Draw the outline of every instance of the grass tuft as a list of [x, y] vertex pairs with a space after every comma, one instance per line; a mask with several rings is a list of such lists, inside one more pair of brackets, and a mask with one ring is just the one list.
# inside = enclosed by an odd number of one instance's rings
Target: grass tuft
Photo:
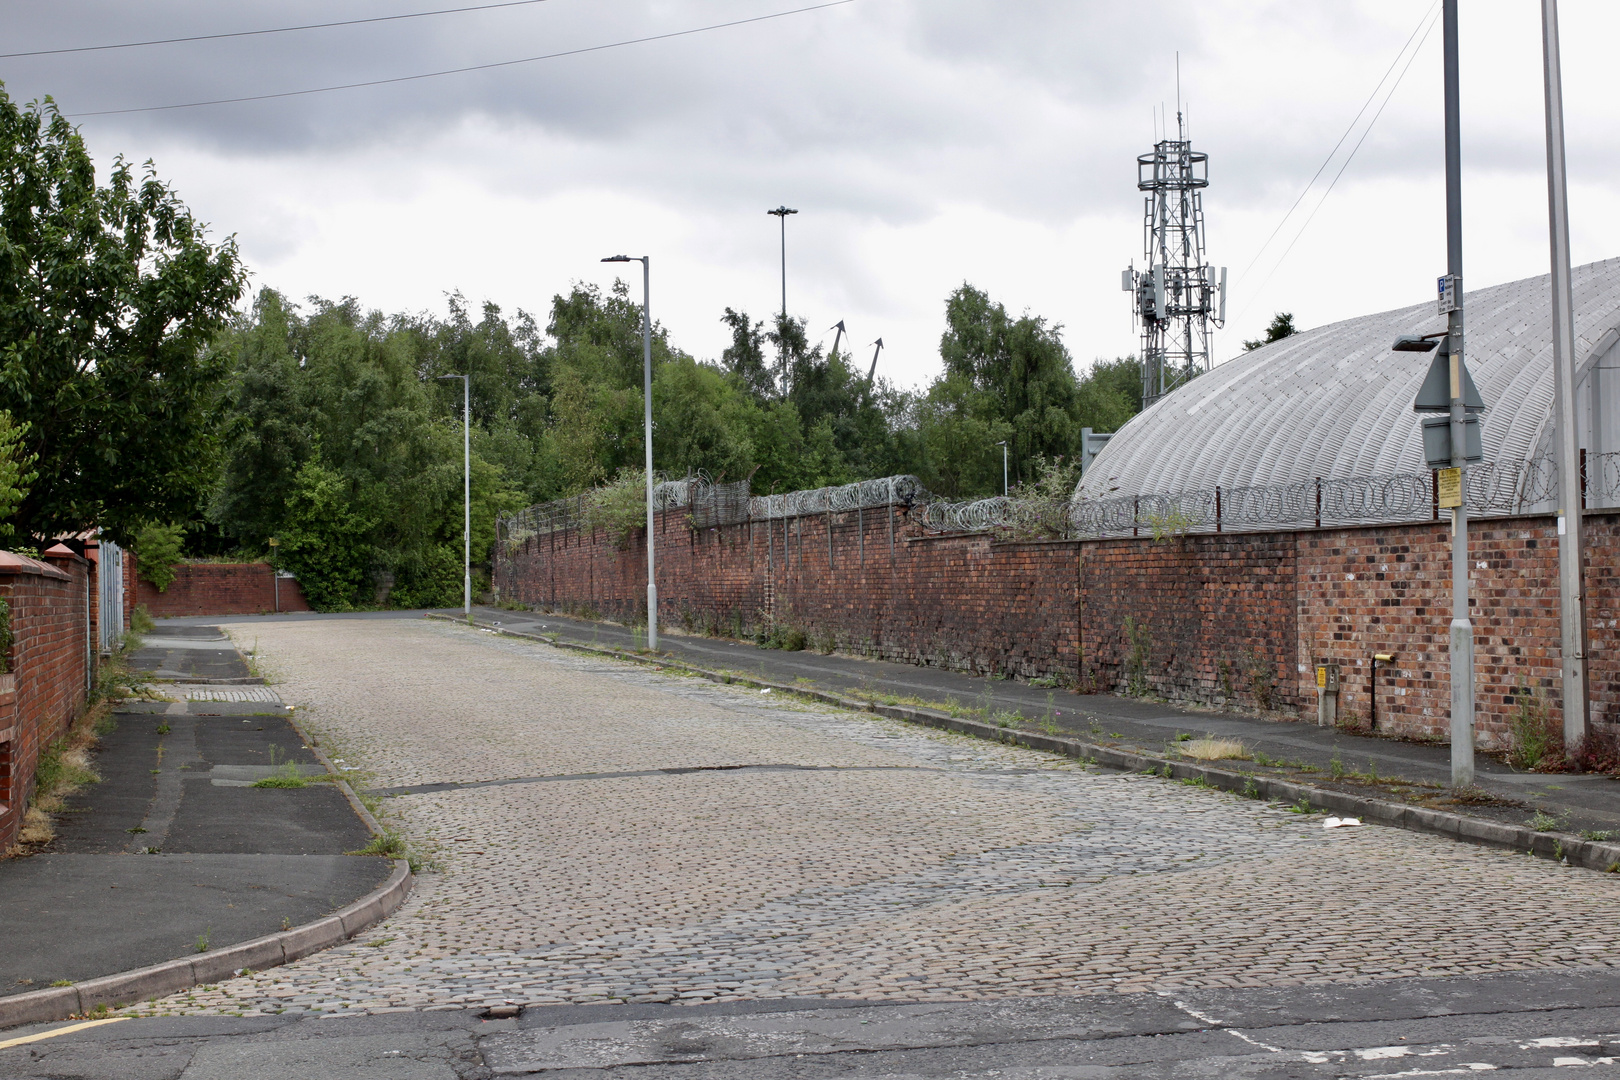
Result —
[[1218, 738], [1211, 736], [1183, 742], [1176, 748], [1180, 753], [1195, 760], [1210, 761], [1230, 759], [1243, 760], [1250, 760], [1252, 755], [1248, 748], [1239, 740]]

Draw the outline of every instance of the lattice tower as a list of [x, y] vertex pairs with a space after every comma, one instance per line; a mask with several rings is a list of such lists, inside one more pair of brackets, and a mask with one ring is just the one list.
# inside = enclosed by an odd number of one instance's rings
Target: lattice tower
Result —
[[1140, 320], [1143, 408], [1210, 367], [1212, 331], [1225, 323], [1226, 267], [1217, 271], [1205, 261], [1205, 228], [1201, 192], [1208, 184], [1208, 154], [1192, 150], [1178, 110], [1178, 138], [1157, 141], [1152, 152], [1138, 157], [1138, 189], [1146, 193], [1144, 215], [1144, 270], [1127, 269], [1123, 274], [1122, 289], [1133, 294], [1134, 316]]

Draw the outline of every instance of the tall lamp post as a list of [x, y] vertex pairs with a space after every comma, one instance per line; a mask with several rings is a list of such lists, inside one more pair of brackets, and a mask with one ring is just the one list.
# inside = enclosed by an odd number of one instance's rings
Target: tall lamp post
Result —
[[1008, 476], [1009, 478], [1008, 459], [1008, 442], [1004, 440], [993, 444], [999, 446], [1003, 449], [1003, 494], [1004, 498], [1008, 496], [1009, 491]]
[[464, 613], [470, 620], [472, 592], [470, 568], [470, 378], [467, 374], [439, 376], [440, 380], [461, 379], [464, 387], [463, 418], [464, 452]]
[[644, 277], [643, 331], [644, 361], [644, 426], [646, 505], [648, 649], [655, 652], [658, 647], [658, 606], [655, 573], [653, 451], [652, 392], [650, 318], [650, 256], [633, 257], [617, 255], [601, 259], [605, 263], [626, 263], [639, 260], [643, 265]]
[[781, 314], [784, 321], [787, 316], [785, 280], [785, 221], [787, 216], [797, 214], [798, 210], [781, 205], [777, 208], [767, 211], [768, 215], [777, 216], [781, 224], [781, 265], [782, 299]]
[[1477, 414], [1485, 406], [1465, 366], [1462, 277], [1457, 0], [1443, 0], [1445, 146], [1448, 273], [1438, 281], [1438, 313], [1448, 315], [1447, 331], [1423, 337], [1400, 337], [1393, 346], [1394, 351], [1426, 352], [1435, 349], [1437, 337], [1445, 339], [1414, 402], [1415, 411], [1442, 414], [1423, 424], [1425, 455], [1431, 467], [1438, 467], [1439, 505], [1452, 511], [1452, 617], [1449, 630], [1451, 776], [1453, 787], [1468, 787], [1474, 784], [1474, 642], [1470, 611], [1466, 490], [1466, 465], [1482, 458]]
[[1585, 667], [1586, 623], [1584, 612], [1583, 525], [1580, 495], [1580, 468], [1575, 409], [1574, 335], [1559, 42], [1556, 0], [1542, 0], [1551, 273], [1553, 358], [1555, 374], [1554, 429], [1560, 500], [1557, 522], [1559, 556], [1563, 726], [1566, 749], [1572, 754], [1587, 735], [1589, 681]]

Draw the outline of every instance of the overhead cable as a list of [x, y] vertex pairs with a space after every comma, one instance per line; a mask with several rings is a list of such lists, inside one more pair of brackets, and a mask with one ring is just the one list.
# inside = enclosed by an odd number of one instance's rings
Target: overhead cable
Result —
[[634, 45], [690, 36], [710, 31], [757, 23], [848, 4], [856, 0], [831, 0], [823, 3], [747, 18], [727, 21], [694, 28], [516, 59], [408, 75], [296, 90], [154, 106], [84, 111], [68, 114], [75, 117], [91, 117], [177, 110], [217, 105], [281, 99], [354, 89], [416, 81], [478, 71], [490, 70], [603, 51]]
[[278, 34], [412, 19], [468, 12], [524, 6], [547, 2], [549, 0], [504, 0], [500, 2], [419, 12], [234, 32], [228, 32], [88, 46], [33, 50], [0, 54], [0, 59], [6, 59], [94, 52]]

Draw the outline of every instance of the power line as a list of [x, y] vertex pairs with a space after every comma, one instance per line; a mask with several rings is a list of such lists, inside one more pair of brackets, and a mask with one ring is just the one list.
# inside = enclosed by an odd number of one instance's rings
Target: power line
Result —
[[1440, 4], [1440, 0], [1436, 1], [1420, 20], [1360, 109], [1311, 179], [1248, 264], [1240, 272], [1234, 282], [1234, 288], [1241, 283], [1279, 233], [1333, 159], [1375, 98], [1408, 49]]
[[88, 117], [176, 110], [216, 105], [280, 99], [353, 89], [408, 82], [470, 72], [495, 69], [603, 51], [627, 46], [684, 37], [715, 30], [761, 22], [852, 3], [856, 0], [831, 0], [825, 2], [795, 9], [688, 29], [506, 61], [467, 66], [424, 73], [297, 90], [156, 106], [76, 112], [68, 115], [76, 117]]
[[[1309, 226], [1311, 222], [1327, 200], [1338, 181], [1342, 176], [1366, 139], [1370, 134], [1377, 121], [1397, 90], [1431, 32], [1437, 20], [1433, 17], [1435, 10], [1440, 6], [1437, 2], [1420, 22], [1418, 29], [1424, 30], [1422, 36], [1418, 41], [1417, 45], [1407, 56], [1405, 46], [1395, 59], [1398, 63], [1402, 55], [1406, 55], [1406, 62], [1395, 81], [1392, 85], [1354, 146], [1338, 170], [1322, 196], [1280, 257], [1254, 291], [1250, 300], [1238, 314], [1234, 317], [1234, 321], [1242, 317], [1253, 305], [1254, 301], [1275, 274]], [[1295, 207], [1299, 205], [1311, 185], [1308, 184], [1305, 192], [1301, 193], [1300, 199], [1296, 200]], [[1379, 87], [1374, 89], [1374, 97], [1388, 77], [1387, 71], [1385, 78], [1380, 80]], [[1332, 159], [1331, 153], [1328, 160], [1324, 162], [1322, 169], [1318, 170], [1317, 176], [1320, 176], [1321, 172]], [[1258, 259], [1258, 253], [1256, 259], [1250, 261], [1251, 268]], [[1292, 214], [1294, 208], [1290, 208], [1289, 214]], [[1407, 44], [1411, 44], [1411, 38], [1409, 37]], [[1314, 176], [1312, 182], [1313, 185], [1316, 179]], [[1281, 230], [1281, 222], [1277, 230]], [[1423, 25], [1427, 21], [1427, 28]], [[1365, 111], [1365, 104], [1361, 112]], [[1415, 29], [1413, 36], [1418, 32]], [[1339, 141], [1342, 145], [1343, 138]], [[1267, 243], [1271, 243], [1269, 237]], [[1274, 230], [1273, 236], [1277, 235]], [[1346, 135], [1350, 134], [1348, 129]]]
[[500, 2], [411, 13], [235, 32], [231, 32], [78, 47], [35, 50], [0, 54], [0, 59], [58, 55], [137, 48], [150, 46], [257, 36], [404, 20], [451, 14], [531, 5], [546, 2], [548, 0], [505, 0]]

